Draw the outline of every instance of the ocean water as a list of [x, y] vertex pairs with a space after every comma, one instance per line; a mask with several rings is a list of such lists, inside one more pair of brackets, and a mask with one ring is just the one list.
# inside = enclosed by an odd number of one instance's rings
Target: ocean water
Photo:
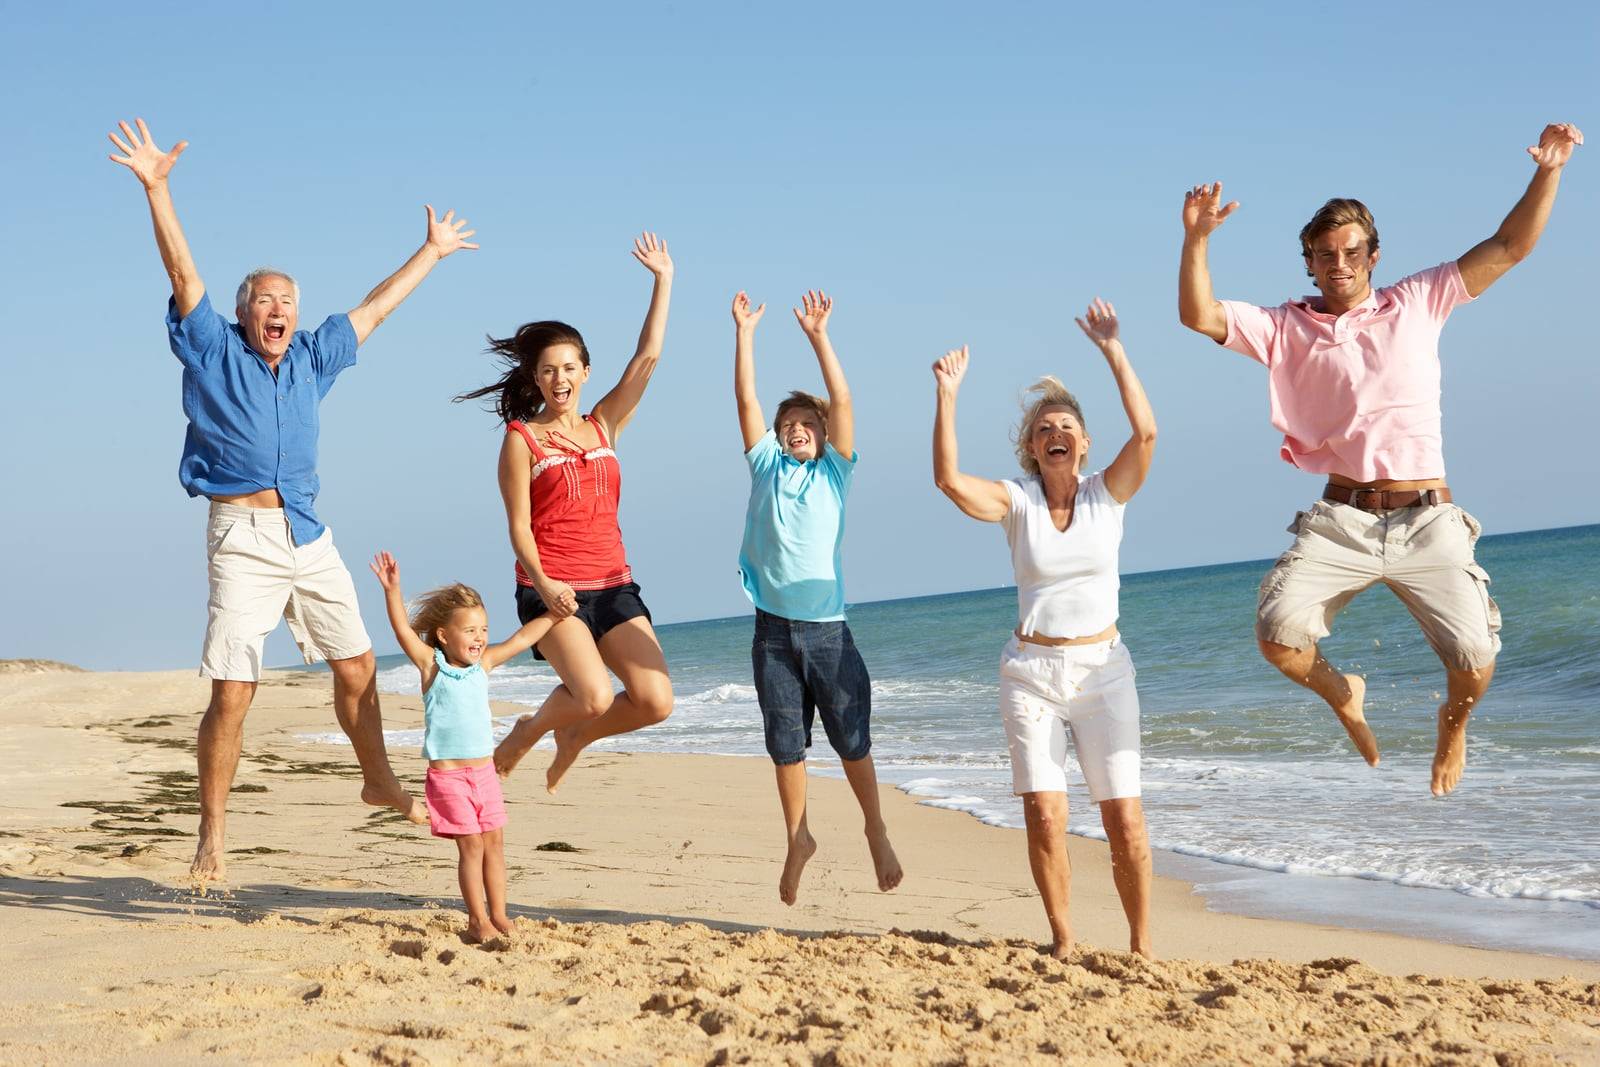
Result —
[[[1379, 768], [1366, 767], [1325, 705], [1278, 675], [1255, 651], [1252, 625], [1256, 586], [1269, 563], [1261, 561], [1123, 576], [1120, 627], [1138, 668], [1142, 708], [1144, 803], [1159, 870], [1193, 881], [1211, 905], [1224, 910], [1416, 933], [1459, 942], [1600, 959], [1600, 525], [1485, 537], [1477, 549], [1504, 617], [1504, 647], [1492, 689], [1470, 721], [1467, 774], [1456, 794], [1436, 800], [1427, 789], [1443, 670], [1398, 600], [1381, 587], [1366, 592], [1341, 615], [1323, 649], [1335, 663], [1368, 677], [1367, 714], [1384, 752]], [[881, 778], [928, 805], [961, 810], [994, 826], [1022, 825], [996, 709], [998, 655], [1016, 618], [1013, 588], [853, 605], [849, 622], [872, 674], [874, 753]], [[678, 693], [674, 715], [662, 724], [603, 744], [633, 751], [733, 754], [765, 758], [750, 663], [749, 617], [662, 626], [660, 636]], [[547, 665], [526, 659], [494, 673], [493, 697], [537, 706], [558, 681]], [[1074, 772], [1069, 788], [1071, 833], [1103, 839], [1097, 815]], [[381, 659], [379, 685], [387, 691], [417, 692], [417, 673], [402, 657]], [[811, 766], [824, 775], [838, 769], [818, 724]], [[420, 730], [389, 732], [391, 749], [420, 745]], [[305, 740], [341, 744], [337, 731]]]

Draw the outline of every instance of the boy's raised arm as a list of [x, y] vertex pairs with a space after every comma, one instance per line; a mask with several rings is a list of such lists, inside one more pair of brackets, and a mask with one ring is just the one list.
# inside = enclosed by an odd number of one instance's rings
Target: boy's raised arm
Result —
[[803, 298], [803, 308], [794, 309], [797, 320], [813, 346], [829, 397], [828, 439], [835, 449], [848, 460], [854, 457], [853, 405], [847, 380], [827, 333], [827, 323], [834, 301], [821, 290], [807, 292]]
[[743, 290], [733, 299], [732, 312], [736, 327], [736, 343], [734, 377], [734, 387], [737, 409], [745, 453], [749, 451], [766, 433], [766, 425], [756, 390], [753, 353], [755, 329], [766, 309], [764, 304], [751, 308], [749, 298]]

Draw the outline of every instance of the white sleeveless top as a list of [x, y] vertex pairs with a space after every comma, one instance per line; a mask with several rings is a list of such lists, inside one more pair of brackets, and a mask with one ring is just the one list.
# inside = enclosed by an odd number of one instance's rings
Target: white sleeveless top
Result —
[[1019, 628], [1022, 633], [1064, 638], [1084, 637], [1102, 632], [1118, 620], [1119, 554], [1125, 505], [1111, 497], [1102, 471], [1080, 478], [1072, 522], [1064, 533], [1056, 529], [1051, 517], [1042, 481], [1037, 475], [1003, 481], [1012, 505], [1002, 522], [1011, 550], [1018, 592]]

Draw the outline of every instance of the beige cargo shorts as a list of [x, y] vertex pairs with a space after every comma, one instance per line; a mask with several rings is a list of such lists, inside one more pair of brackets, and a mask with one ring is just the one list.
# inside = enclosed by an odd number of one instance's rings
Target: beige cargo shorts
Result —
[[1482, 527], [1463, 509], [1448, 503], [1371, 512], [1321, 499], [1299, 514], [1287, 529], [1297, 537], [1287, 553], [1282, 555], [1260, 583], [1256, 628], [1258, 639], [1300, 649], [1311, 647], [1329, 634], [1331, 621], [1356, 595], [1380, 581], [1394, 591], [1416, 620], [1429, 643], [1448, 669], [1472, 670], [1492, 665], [1500, 649], [1501, 613], [1488, 591], [1489, 575], [1474, 559], [1474, 547]]

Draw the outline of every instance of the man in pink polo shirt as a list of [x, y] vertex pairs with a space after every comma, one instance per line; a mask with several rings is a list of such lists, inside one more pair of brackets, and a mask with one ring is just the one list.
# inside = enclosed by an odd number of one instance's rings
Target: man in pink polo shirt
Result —
[[1239, 205], [1221, 202], [1221, 183], [1197, 186], [1185, 195], [1179, 302], [1182, 324], [1267, 366], [1271, 422], [1284, 434], [1281, 456], [1302, 470], [1328, 476], [1322, 499], [1298, 514], [1290, 529], [1297, 537], [1260, 585], [1256, 631], [1262, 653], [1278, 670], [1328, 701], [1368, 764], [1379, 763], [1378, 744], [1363, 715], [1364, 678], [1336, 670], [1317, 650], [1334, 617], [1357, 593], [1381, 581], [1407, 606], [1447, 669], [1448, 693], [1440, 708], [1431, 789], [1439, 797], [1455, 789], [1464, 769], [1466, 719], [1489, 686], [1499, 645], [1500, 614], [1487, 589], [1489, 577], [1472, 556], [1480, 525], [1452, 501], [1443, 474], [1438, 336], [1452, 309], [1476, 297], [1532, 251], [1548, 220], [1562, 171], [1583, 135], [1571, 124], [1551, 124], [1528, 151], [1537, 168], [1527, 190], [1495, 233], [1460, 257], [1374, 291], [1370, 275], [1379, 260], [1379, 237], [1370, 212], [1358, 200], [1330, 199], [1300, 232], [1305, 265], [1320, 294], [1271, 308], [1214, 299], [1206, 256], [1209, 236]]

